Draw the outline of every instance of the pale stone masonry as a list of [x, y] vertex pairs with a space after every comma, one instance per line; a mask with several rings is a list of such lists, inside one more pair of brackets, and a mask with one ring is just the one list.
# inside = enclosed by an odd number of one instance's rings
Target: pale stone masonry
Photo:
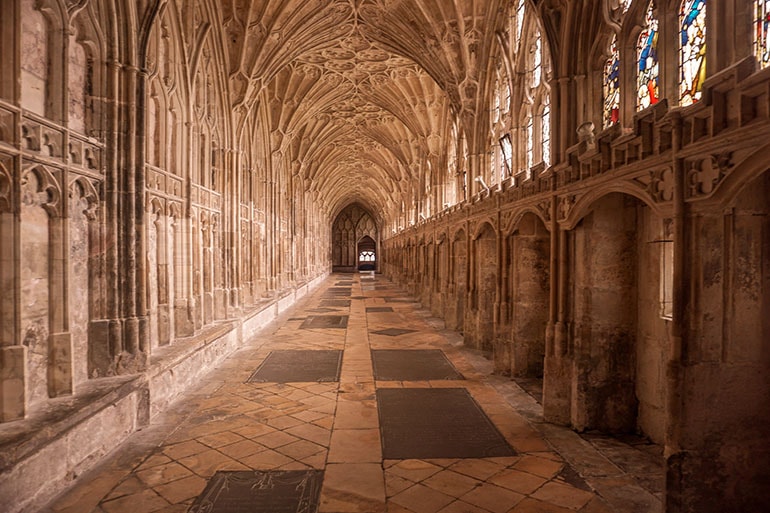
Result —
[[[584, 436], [637, 436], [655, 445], [664, 456], [665, 486], [657, 492], [664, 511], [678, 513], [770, 510], [770, 69], [766, 2], [755, 0], [485, 0], [3, 0], [0, 4], [0, 504], [13, 511], [33, 510], [51, 499], [131, 436], [159, 419], [207, 375], [253, 341], [265, 326], [311, 293], [334, 272], [371, 272], [402, 287], [474, 350], [488, 357], [493, 378], [518, 383], [542, 400], [542, 430], [566, 428]], [[353, 463], [332, 435], [327, 483], [351, 486], [331, 465], [361, 464], [361, 479], [375, 479], [376, 453]], [[342, 376], [367, 382], [368, 354], [352, 338]], [[639, 108], [639, 65], [655, 67], [658, 102]], [[640, 63], [640, 36], [655, 28], [655, 54]], [[376, 281], [349, 298], [357, 316], [369, 293], [388, 284]], [[332, 284], [316, 315], [340, 307]], [[570, 462], [583, 479], [596, 469], [591, 460]], [[377, 307], [401, 307], [406, 298], [386, 295]], [[345, 331], [351, 337], [366, 334], [354, 315]], [[451, 507], [437, 503], [399, 504], [408, 510]], [[697, 71], [687, 91], [683, 63]], [[407, 330], [407, 322], [381, 326], [382, 330]], [[359, 443], [370, 443], [374, 433], [361, 430]]]

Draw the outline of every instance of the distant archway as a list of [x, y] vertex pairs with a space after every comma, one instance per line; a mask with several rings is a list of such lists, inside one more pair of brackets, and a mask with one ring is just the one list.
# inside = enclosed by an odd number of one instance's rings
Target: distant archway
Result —
[[[366, 264], [367, 269], [376, 270], [376, 260], [378, 232], [374, 219], [368, 211], [359, 204], [351, 204], [340, 212], [332, 225], [332, 263], [334, 272], [353, 272], [360, 269], [359, 265], [362, 263]], [[361, 256], [361, 243], [366, 252], [363, 262]]]
[[358, 241], [358, 248], [357, 252], [358, 256], [358, 270], [367, 270], [372, 271], [377, 269], [377, 257], [376, 242], [370, 236], [366, 235]]

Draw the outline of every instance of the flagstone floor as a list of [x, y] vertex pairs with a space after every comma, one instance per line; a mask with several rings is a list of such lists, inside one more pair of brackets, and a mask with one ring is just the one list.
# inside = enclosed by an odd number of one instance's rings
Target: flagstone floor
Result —
[[[479, 353], [463, 348], [460, 335], [446, 330], [397, 287], [380, 276], [335, 274], [212, 372], [169, 409], [119, 447], [98, 468], [82, 476], [44, 511], [52, 513], [185, 513], [217, 470], [324, 470], [319, 509], [321, 513], [457, 513], [662, 512], [663, 468], [659, 448], [640, 439], [622, 440], [599, 435], [581, 436], [567, 429], [542, 422], [542, 410], [536, 400], [510, 379], [492, 375], [490, 362]], [[387, 387], [465, 387], [516, 452], [517, 456], [471, 459], [383, 460], [375, 390]], [[271, 351], [282, 349], [332, 349], [344, 351], [339, 382], [281, 383], [246, 382]], [[371, 349], [441, 349], [466, 380], [397, 382], [374, 380]], [[348, 315], [347, 327], [319, 327], [309, 317], [320, 315]], [[352, 290], [348, 296], [342, 289], [352, 281]]]

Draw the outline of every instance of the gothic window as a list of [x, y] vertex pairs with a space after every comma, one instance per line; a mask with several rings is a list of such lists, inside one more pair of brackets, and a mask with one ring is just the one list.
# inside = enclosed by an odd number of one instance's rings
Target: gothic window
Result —
[[550, 164], [550, 106], [549, 97], [544, 98], [544, 104], [541, 119], [541, 136], [542, 156], [542, 160], [547, 168]]
[[653, 8], [653, 2], [650, 2], [645, 17], [644, 26], [637, 41], [637, 62], [638, 66], [637, 85], [637, 109], [640, 110], [659, 102], [659, 66], [657, 49], [658, 35], [658, 22], [654, 15]]
[[603, 126], [606, 128], [618, 122], [619, 118], [620, 96], [619, 77], [620, 59], [617, 41], [617, 36], [614, 35], [610, 44], [610, 55], [606, 62], [604, 67], [603, 84]]
[[510, 163], [502, 153], [502, 148], [498, 145], [501, 138], [508, 134], [510, 129], [510, 110], [511, 96], [509, 78], [501, 55], [497, 58], [496, 71], [496, 79], [492, 96], [491, 111], [490, 164], [490, 183], [494, 184], [505, 179], [510, 173]]
[[759, 62], [761, 69], [770, 66], [770, 37], [770, 0], [756, 0], [756, 20], [755, 43], [755, 54]]
[[684, 106], [693, 104], [701, 98], [701, 89], [705, 76], [706, 64], [705, 60], [706, 44], [706, 11], [705, 0], [683, 0], [680, 6], [680, 12], [679, 16], [680, 24], [680, 103]]

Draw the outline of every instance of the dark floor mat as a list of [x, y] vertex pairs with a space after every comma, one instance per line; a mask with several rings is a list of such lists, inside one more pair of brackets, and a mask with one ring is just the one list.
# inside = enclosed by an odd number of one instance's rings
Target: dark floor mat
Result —
[[347, 328], [348, 316], [346, 315], [324, 315], [320, 316], [310, 316], [300, 325], [300, 329], [306, 329], [343, 328], [341, 329]]
[[323, 479], [323, 470], [297, 470], [295, 471], [219, 471], [214, 474], [201, 494], [194, 502], [188, 511], [190, 513], [314, 513], [318, 510], [320, 492]]
[[320, 303], [320, 307], [333, 307], [338, 308], [343, 307], [350, 307], [351, 300], [346, 299], [322, 299]]
[[374, 331], [371, 333], [375, 334], [389, 336], [393, 337], [416, 332], [416, 330], [405, 329], [395, 328], [389, 328], [387, 329]]
[[372, 350], [372, 358], [375, 379], [385, 381], [410, 381], [433, 380], [459, 380], [464, 379], [447, 358], [441, 350], [405, 350], [386, 349], [382, 350]]
[[366, 310], [367, 313], [390, 313], [394, 312], [393, 308], [391, 307], [367, 307]]
[[301, 382], [330, 382], [339, 381], [340, 368], [342, 357], [342, 351], [338, 350], [280, 350], [271, 352], [247, 381], [252, 382], [274, 382], [278, 383]]
[[449, 388], [445, 389], [377, 389], [378, 411], [381, 429], [383, 459], [477, 458], [511, 456], [516, 454], [482, 410], [465, 389]]
[[348, 287], [331, 287], [323, 293], [323, 296], [329, 297], [350, 296], [352, 292], [352, 289]]

